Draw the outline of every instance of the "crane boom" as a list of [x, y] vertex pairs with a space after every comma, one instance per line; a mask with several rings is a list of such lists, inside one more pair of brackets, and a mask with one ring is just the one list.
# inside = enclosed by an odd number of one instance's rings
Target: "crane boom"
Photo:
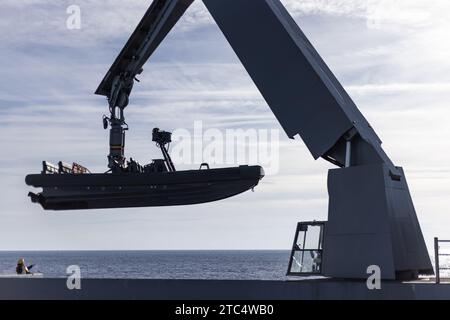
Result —
[[342, 167], [345, 166], [345, 159], [347, 151], [347, 141], [353, 140], [352, 152], [349, 165], [369, 163], [386, 163], [394, 173], [396, 169], [381, 147], [381, 141], [368, 122], [302, 31], [279, 0], [254, 1], [250, 0], [227, 1], [217, 0], [204, 0], [206, 6], [237, 55], [290, 139], [299, 134], [316, 160], [321, 157]]
[[124, 110], [127, 106], [129, 102], [129, 97], [133, 88], [136, 76], [142, 73], [144, 65], [150, 57], [184, 13], [188, 7], [192, 4], [193, 0], [154, 0], [142, 19], [100, 84], [95, 93], [107, 97], [111, 116], [103, 118], [105, 130], [110, 123], [110, 151], [108, 157], [108, 167], [114, 172], [120, 172], [125, 164], [125, 133], [128, 127], [125, 121]]
[[[115, 89], [114, 86], [115, 80], [123, 76], [123, 80], [132, 80], [141, 73], [144, 65], [157, 48], [181, 17], [194, 0], [154, 0], [151, 5], [124, 47], [103, 79], [95, 93], [99, 95], [107, 96], [109, 100], [113, 97]], [[131, 89], [123, 94], [129, 96]]]
[[[393, 175], [398, 175], [398, 171], [381, 147], [381, 141], [373, 129], [315, 49], [284, 7], [278, 0], [256, 1], [246, 0], [240, 1], [204, 0], [205, 4], [288, 136], [292, 138], [299, 134], [316, 160], [319, 156], [340, 167], [368, 163], [386, 163]], [[136, 75], [140, 74], [144, 65], [194, 0], [154, 0], [134, 32], [97, 89], [96, 94], [107, 96], [111, 109], [127, 106]]]

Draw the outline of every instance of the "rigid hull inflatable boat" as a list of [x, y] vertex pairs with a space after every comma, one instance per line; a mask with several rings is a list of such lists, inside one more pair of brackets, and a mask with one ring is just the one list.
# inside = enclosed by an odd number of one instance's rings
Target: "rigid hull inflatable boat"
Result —
[[185, 205], [209, 202], [224, 199], [239, 194], [255, 187], [264, 175], [263, 167], [257, 166], [242, 166], [229, 168], [211, 169], [207, 163], [202, 164], [199, 170], [176, 171], [166, 146], [171, 142], [171, 133], [154, 128], [153, 133], [153, 140], [161, 149], [164, 159], [158, 159], [147, 165], [142, 166], [131, 158], [125, 165], [116, 165], [115, 160], [107, 173], [92, 173], [84, 167], [75, 163], [71, 165], [60, 162], [56, 166], [44, 160], [42, 173], [28, 175], [25, 180], [27, 185], [44, 189], [41, 193], [28, 193], [32, 201], [40, 204], [45, 210], [66, 210], [112, 208]]
[[40, 187], [44, 190], [39, 194], [30, 193], [32, 201], [40, 203], [45, 210], [66, 210], [133, 207], [166, 206], [196, 204], [219, 200], [239, 194], [255, 187], [264, 174], [262, 168], [258, 166], [239, 166], [241, 167], [170, 172], [138, 173], [126, 173], [116, 174], [112, 173], [96, 174], [34, 174], [26, 176], [26, 183], [34, 187]]

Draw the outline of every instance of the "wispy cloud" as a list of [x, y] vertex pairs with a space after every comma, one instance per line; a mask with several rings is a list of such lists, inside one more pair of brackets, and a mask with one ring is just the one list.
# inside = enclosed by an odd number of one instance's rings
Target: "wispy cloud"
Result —
[[[142, 242], [142, 235], [152, 234], [152, 239], [138, 248], [177, 248], [177, 243], [185, 243], [186, 248], [201, 248], [205, 238], [215, 238], [209, 245], [219, 247], [261, 247], [261, 243], [275, 248], [290, 247], [292, 229], [297, 221], [326, 218], [326, 170], [331, 166], [323, 161], [314, 162], [303, 143], [281, 137], [281, 170], [279, 176], [265, 178], [256, 191], [220, 203], [184, 208], [131, 209], [125, 218], [120, 211], [108, 210], [89, 215], [70, 213], [62, 215], [47, 215], [26, 200], [27, 187], [23, 183], [24, 174], [39, 170], [40, 160], [77, 160], [98, 171], [106, 169], [107, 133], [101, 127], [101, 115], [107, 111], [104, 97], [93, 96], [94, 90], [149, 5], [149, 0], [75, 1], [82, 9], [82, 30], [66, 30], [66, 8], [74, 1], [19, 0], [0, 3], [0, 69], [0, 134], [5, 157], [0, 158], [0, 171], [4, 180], [0, 188], [0, 249], [18, 249], [13, 232], [19, 229], [35, 248], [55, 248], [54, 243], [60, 243], [60, 248], [92, 248], [92, 242], [100, 248], [136, 248], [133, 244]], [[416, 0], [282, 0], [288, 9], [350, 93], [384, 141], [384, 146], [396, 163], [405, 167], [427, 239], [442, 231], [438, 226], [450, 222], [434, 212], [450, 205], [448, 198], [450, 179], [448, 173], [449, 127], [450, 73], [449, 2], [445, 0], [420, 1]], [[170, 129], [181, 127], [190, 129], [195, 120], [202, 120], [209, 128], [252, 127], [279, 128], [278, 123], [223, 36], [213, 22], [201, 1], [196, 1], [147, 65], [126, 112], [132, 130], [127, 133], [127, 152], [143, 162], [156, 156], [156, 149], [151, 149], [150, 132], [153, 126]], [[117, 232], [118, 228], [123, 232], [123, 240], [98, 237], [103, 232]], [[244, 227], [251, 225], [263, 232], [249, 235]], [[174, 243], [166, 244], [166, 233], [173, 231]], [[263, 235], [271, 233], [270, 245], [262, 241]], [[241, 212], [243, 207], [246, 213], [231, 217], [230, 212]], [[222, 230], [222, 239], [217, 239], [217, 229]], [[233, 234], [234, 242], [227, 238], [227, 234]]]

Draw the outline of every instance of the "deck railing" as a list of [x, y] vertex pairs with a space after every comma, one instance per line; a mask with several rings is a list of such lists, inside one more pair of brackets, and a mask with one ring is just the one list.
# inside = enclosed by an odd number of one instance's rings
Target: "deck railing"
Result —
[[436, 283], [438, 283], [439, 284], [441, 280], [440, 275], [440, 271], [443, 270], [450, 270], [450, 268], [446, 267], [447, 268], [441, 268], [439, 258], [442, 256], [450, 256], [450, 254], [448, 253], [439, 253], [439, 244], [442, 243], [450, 243], [450, 240], [441, 240], [436, 237], [434, 239], [435, 263]]

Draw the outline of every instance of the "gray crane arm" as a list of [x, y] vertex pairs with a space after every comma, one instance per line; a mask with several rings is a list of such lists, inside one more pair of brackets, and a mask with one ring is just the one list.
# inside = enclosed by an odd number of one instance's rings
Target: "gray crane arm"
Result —
[[118, 107], [124, 108], [128, 103], [128, 98], [131, 92], [133, 85], [136, 76], [142, 73], [144, 65], [157, 48], [181, 17], [194, 0], [154, 0], [135, 30], [98, 87], [95, 94], [106, 96], [110, 102], [111, 108]]
[[[320, 157], [340, 167], [367, 164], [384, 163], [388, 166], [394, 177], [400, 173], [380, 146], [382, 142], [350, 97], [279, 0], [202, 0], [261, 93], [286, 133], [291, 138], [300, 135], [315, 159]], [[95, 93], [108, 96], [110, 104], [127, 104], [134, 77], [141, 72], [144, 64], [194, 0], [154, 0], [150, 8]], [[116, 87], [114, 79], [119, 83]]]

